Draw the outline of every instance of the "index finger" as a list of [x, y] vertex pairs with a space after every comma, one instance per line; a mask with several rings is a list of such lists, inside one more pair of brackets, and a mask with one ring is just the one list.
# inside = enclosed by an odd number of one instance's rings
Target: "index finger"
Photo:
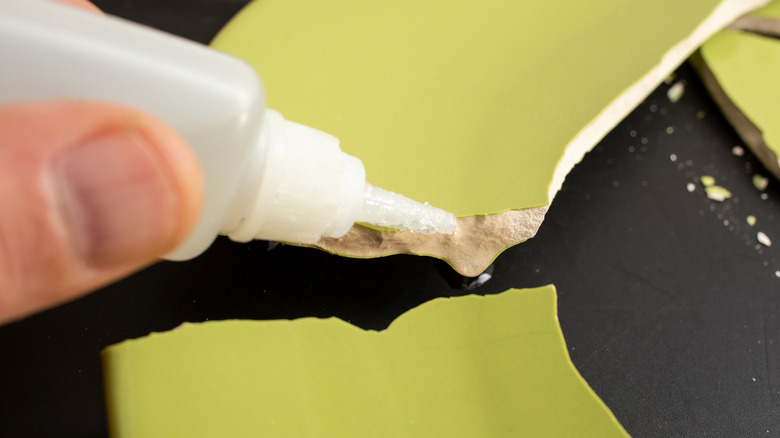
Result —
[[99, 8], [87, 0], [55, 0], [59, 2], [72, 5], [88, 10], [96, 12], [102, 12]]

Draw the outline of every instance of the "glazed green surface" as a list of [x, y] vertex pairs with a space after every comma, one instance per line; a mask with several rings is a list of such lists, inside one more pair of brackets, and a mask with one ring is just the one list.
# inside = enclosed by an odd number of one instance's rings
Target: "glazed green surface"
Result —
[[660, 62], [665, 53], [689, 34], [721, 1], [715, 0], [602, 0], [597, 2], [493, 0], [478, 2], [462, 0], [401, 0], [390, 2], [370, 2], [359, 0], [257, 0], [244, 9], [217, 37], [212, 46], [243, 58], [256, 68], [266, 85], [269, 107], [279, 110], [288, 118], [339, 136], [344, 150], [364, 160], [370, 183], [455, 212], [458, 217], [496, 213], [547, 205], [553, 173], [567, 145], [612, 101]]
[[750, 13], [750, 15], [760, 16], [767, 18], [776, 18], [780, 19], [780, 1], [775, 0], [770, 3], [766, 6], [762, 8]]
[[603, 403], [597, 398], [571, 364], [556, 316], [556, 294], [552, 286], [533, 289], [508, 291], [498, 295], [435, 299], [402, 315], [383, 332], [365, 331], [340, 320], [307, 318], [291, 321], [228, 321], [186, 325], [172, 331], [111, 346], [103, 353], [113, 437], [250, 437], [259, 436], [304, 437], [485, 437], [550, 436], [624, 437], [628, 436]]
[[780, 156], [780, 126], [777, 121], [780, 110], [780, 83], [777, 72], [780, 71], [780, 40], [739, 31], [723, 31], [712, 37], [701, 49], [701, 53], [708, 67], [717, 79], [720, 86], [729, 98], [761, 132], [766, 146], [776, 154]]

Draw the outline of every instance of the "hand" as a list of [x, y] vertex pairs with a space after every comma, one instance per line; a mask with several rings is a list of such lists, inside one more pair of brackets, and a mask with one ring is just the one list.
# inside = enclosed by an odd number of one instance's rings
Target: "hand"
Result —
[[[0, 276], [0, 324], [17, 319], [82, 295], [149, 265], [174, 248], [185, 238], [196, 222], [202, 201], [203, 183], [197, 160], [186, 143], [163, 122], [133, 110], [105, 103], [57, 101], [0, 107]], [[85, 0], [62, 1], [98, 10]]]

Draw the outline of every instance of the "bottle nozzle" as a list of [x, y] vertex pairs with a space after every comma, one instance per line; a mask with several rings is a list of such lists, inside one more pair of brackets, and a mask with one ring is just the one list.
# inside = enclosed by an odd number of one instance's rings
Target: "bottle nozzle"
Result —
[[450, 234], [454, 232], [456, 224], [455, 216], [451, 213], [435, 207], [415, 201], [399, 194], [366, 184], [363, 204], [356, 221], [396, 229], [400, 231], [408, 230], [426, 234], [442, 233]]
[[231, 219], [232, 226], [223, 230], [233, 240], [243, 242], [255, 239], [275, 240], [302, 243], [314, 243], [323, 237], [339, 238], [346, 234], [356, 221], [402, 230], [410, 230], [428, 234], [455, 232], [455, 217], [450, 213], [412, 200], [395, 193], [366, 185], [364, 166], [360, 160], [341, 151], [338, 139], [318, 130], [285, 120], [277, 111], [266, 110], [264, 125], [266, 134], [259, 150], [266, 151], [262, 168], [248, 166], [249, 171], [259, 172], [258, 178], [249, 178], [253, 195], [243, 199], [238, 212]]

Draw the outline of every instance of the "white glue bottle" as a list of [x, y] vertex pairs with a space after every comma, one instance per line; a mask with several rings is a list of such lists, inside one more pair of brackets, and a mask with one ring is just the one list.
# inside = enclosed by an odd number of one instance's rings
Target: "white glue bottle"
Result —
[[337, 139], [320, 131], [286, 120], [277, 112], [266, 109], [263, 86], [254, 70], [243, 61], [196, 43], [117, 18], [89, 12], [45, 0], [0, 0], [0, 105], [47, 99], [107, 101], [139, 109], [166, 121], [188, 141], [197, 156], [205, 178], [204, 206], [196, 226], [185, 242], [165, 258], [176, 260], [193, 258], [205, 250], [221, 232], [242, 243], [256, 238], [312, 244], [322, 237], [341, 237], [358, 221], [404, 230], [453, 233], [455, 225], [454, 215], [366, 184], [364, 168], [360, 160], [341, 152]]

